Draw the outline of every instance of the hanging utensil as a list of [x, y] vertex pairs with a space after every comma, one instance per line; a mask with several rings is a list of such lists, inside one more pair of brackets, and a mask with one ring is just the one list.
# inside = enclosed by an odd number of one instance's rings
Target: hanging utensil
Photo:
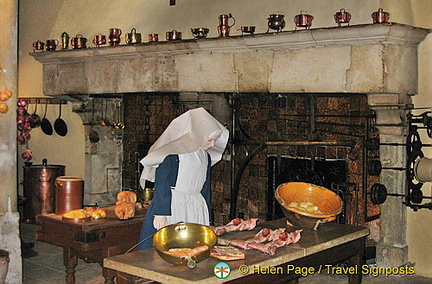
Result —
[[94, 100], [93, 99], [92, 106], [92, 121], [90, 122], [91, 124], [91, 130], [89, 134], [89, 140], [94, 143], [97, 143], [100, 139], [98, 133], [94, 130], [93, 129], [93, 125], [95, 122], [94, 114], [95, 112]]
[[[102, 110], [102, 118], [100, 124], [102, 126], [110, 126], [111, 124], [111, 123], [107, 117], [106, 119], [107, 115], [107, 112], [108, 114], [107, 107], [108, 103], [107, 101], [103, 102], [105, 101], [102, 102], [105, 103], [105, 107]], [[103, 106], [104, 104], [102, 104], [102, 108]]]
[[45, 113], [41, 122], [41, 125], [40, 125], [43, 132], [47, 135], [52, 135], [53, 133], [53, 128], [51, 123], [46, 117], [47, 112], [47, 108], [48, 102], [46, 102], [45, 107]]
[[29, 116], [29, 121], [31, 128], [35, 128], [40, 126], [41, 121], [40, 117], [35, 113], [37, 112], [38, 100], [36, 100], [35, 107], [33, 114]]
[[54, 128], [56, 133], [61, 136], [66, 136], [68, 131], [68, 130], [67, 126], [65, 122], [61, 117], [61, 112], [62, 104], [60, 101], [59, 112], [59, 117], [55, 120], [54, 124]]

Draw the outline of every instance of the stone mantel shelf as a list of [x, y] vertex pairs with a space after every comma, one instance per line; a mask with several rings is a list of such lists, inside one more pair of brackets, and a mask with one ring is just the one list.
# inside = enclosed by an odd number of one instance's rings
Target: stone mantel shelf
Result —
[[97, 95], [153, 92], [238, 93], [242, 92], [267, 93], [306, 93], [310, 92], [331, 93], [372, 93], [415, 94], [417, 90], [417, 46], [428, 34], [430, 30], [394, 23], [371, 24], [303, 30], [222, 38], [210, 38], [195, 40], [187, 40], [94, 48], [62, 50], [51, 52], [30, 53], [34, 58], [43, 64], [43, 89], [45, 95], [70, 97], [92, 94]]
[[242, 36], [233, 36], [225, 38], [208, 38], [197, 40], [191, 39], [176, 41], [162, 41], [154, 43], [144, 43], [132, 45], [122, 45], [114, 47], [108, 46], [95, 48], [59, 50], [52, 52], [34, 52], [29, 54], [42, 63], [79, 61], [98, 60], [121, 58], [169, 56], [198, 52], [231, 52], [249, 50], [275, 50], [334, 45], [349, 45], [383, 43], [407, 44], [415, 45], [423, 40], [430, 30], [396, 23], [387, 23], [385, 24], [367, 24], [350, 26], [297, 30], [278, 33], [274, 32]]

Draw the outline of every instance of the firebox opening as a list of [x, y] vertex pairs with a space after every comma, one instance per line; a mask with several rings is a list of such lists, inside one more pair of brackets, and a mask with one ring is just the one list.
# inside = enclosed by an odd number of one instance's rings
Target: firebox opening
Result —
[[[328, 160], [320, 159], [281, 157], [269, 156], [267, 162], [268, 178], [267, 201], [268, 199], [267, 214], [268, 221], [284, 217], [281, 209], [278, 203], [274, 197], [275, 191], [279, 185], [288, 182], [306, 182], [311, 183], [325, 187], [334, 191], [340, 196], [343, 201], [348, 198], [348, 191], [344, 190], [347, 183], [348, 163], [344, 160]], [[347, 223], [346, 208], [346, 201], [344, 204], [344, 208], [338, 219], [338, 223]]]

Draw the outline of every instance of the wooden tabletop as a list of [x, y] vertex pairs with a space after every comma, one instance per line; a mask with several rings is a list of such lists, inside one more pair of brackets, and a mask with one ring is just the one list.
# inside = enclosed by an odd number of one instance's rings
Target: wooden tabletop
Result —
[[[241, 274], [238, 268], [242, 265], [246, 265], [250, 267], [270, 267], [280, 265], [310, 255], [369, 235], [369, 229], [361, 226], [357, 226], [334, 224], [321, 224], [316, 231], [307, 229], [303, 230], [301, 240], [296, 244], [292, 244], [278, 249], [274, 256], [270, 256], [256, 250], [245, 251], [245, 259], [229, 262], [231, 269], [231, 273], [229, 279], [221, 280], [215, 277], [213, 271], [215, 266], [220, 260], [210, 257], [197, 264], [194, 269], [190, 269], [185, 266], [177, 266], [164, 261], [157, 253], [155, 249], [151, 249], [110, 257], [104, 259], [104, 267], [132, 275], [157, 281], [164, 283], [209, 283], [222, 282], [239, 278], [251, 273]], [[264, 223], [264, 224], [252, 231], [244, 232], [231, 232], [223, 236], [224, 242], [228, 239], [234, 239], [243, 238], [247, 235], [253, 236], [261, 227], [276, 228], [285, 227], [285, 218]]]

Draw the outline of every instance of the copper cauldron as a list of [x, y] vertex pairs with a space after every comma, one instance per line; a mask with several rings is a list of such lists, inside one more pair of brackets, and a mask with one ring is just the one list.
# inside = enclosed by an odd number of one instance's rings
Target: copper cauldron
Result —
[[296, 25], [296, 27], [305, 27], [307, 30], [312, 25], [312, 21], [314, 18], [314, 17], [308, 14], [306, 14], [306, 11], [302, 10], [299, 14], [294, 17], [294, 21]]
[[71, 44], [74, 49], [79, 49], [86, 48], [87, 39], [82, 36], [81, 34], [77, 34], [75, 38], [74, 36], [71, 40]]
[[271, 14], [270, 14], [268, 19], [267, 17], [268, 23], [268, 28], [271, 29], [277, 30], [279, 33], [285, 26], [285, 21], [284, 19], [285, 15], [281, 14]]
[[374, 24], [379, 23], [387, 23], [390, 17], [390, 14], [388, 12], [384, 12], [382, 8], [379, 8], [377, 12], [373, 12], [371, 15]]

